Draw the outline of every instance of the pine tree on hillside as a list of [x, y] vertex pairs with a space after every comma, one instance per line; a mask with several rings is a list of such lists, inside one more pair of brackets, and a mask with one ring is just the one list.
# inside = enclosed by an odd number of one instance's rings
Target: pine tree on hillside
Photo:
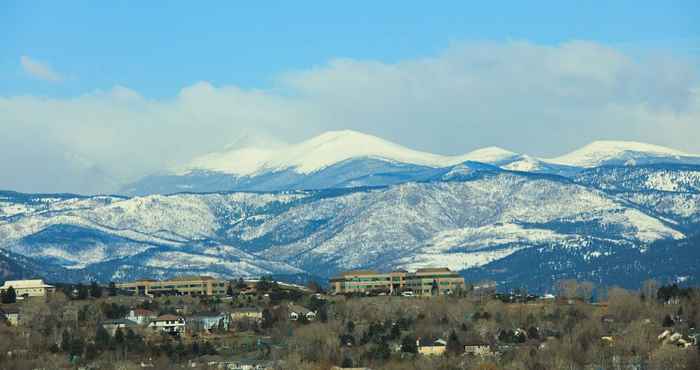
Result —
[[98, 325], [97, 330], [95, 336], [95, 344], [99, 350], [105, 350], [109, 347], [111, 339], [111, 337], [107, 331], [102, 325]]
[[117, 290], [116, 285], [114, 282], [110, 282], [109, 284], [108, 291], [109, 296], [113, 297], [117, 295]]
[[102, 288], [96, 281], [92, 281], [90, 288], [90, 295], [94, 298], [100, 298], [102, 295]]
[[453, 330], [452, 330], [447, 343], [447, 347], [446, 349], [448, 353], [456, 355], [461, 354], [464, 350], [464, 348], [459, 339], [455, 331]]
[[416, 339], [409, 335], [403, 337], [401, 347], [401, 351], [407, 353], [413, 353], [413, 354], [417, 353], [417, 346]]
[[16, 303], [16, 293], [15, 289], [11, 286], [3, 293], [0, 301], [3, 303], [7, 304]]

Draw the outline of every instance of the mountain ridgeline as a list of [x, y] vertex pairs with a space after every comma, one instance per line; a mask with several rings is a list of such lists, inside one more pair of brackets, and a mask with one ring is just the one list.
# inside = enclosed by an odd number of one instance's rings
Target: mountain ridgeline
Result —
[[650, 277], [666, 282], [698, 283], [700, 260], [700, 157], [657, 146], [626, 142], [597, 142], [559, 158], [541, 159], [490, 147], [461, 156], [447, 157], [414, 151], [368, 135], [345, 131], [325, 134], [306, 142], [272, 150], [245, 148], [205, 156], [178, 170], [145, 178], [124, 188], [126, 196], [0, 193], [0, 279], [40, 275], [53, 280], [72, 281], [88, 279], [107, 281], [149, 277], [156, 278], [187, 274], [207, 274], [225, 277], [273, 275], [287, 280], [324, 279], [341, 271], [360, 268], [386, 269], [447, 266], [473, 281], [493, 279], [503, 288], [522, 287], [538, 291], [550, 290], [557, 279], [572, 278], [631, 287]]

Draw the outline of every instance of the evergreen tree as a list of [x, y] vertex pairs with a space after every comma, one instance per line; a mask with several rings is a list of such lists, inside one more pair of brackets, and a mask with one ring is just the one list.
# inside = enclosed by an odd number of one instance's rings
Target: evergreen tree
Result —
[[109, 284], [108, 291], [109, 296], [113, 297], [117, 295], [117, 290], [116, 285], [114, 282], [110, 282]]
[[464, 350], [464, 348], [459, 339], [455, 331], [453, 330], [452, 330], [448, 339], [447, 345], [446, 349], [448, 353], [456, 355], [461, 354]]
[[439, 293], [439, 289], [438, 284], [436, 280], [433, 280], [431, 288], [431, 295], [436, 295]]
[[262, 327], [266, 329], [270, 328], [272, 327], [274, 323], [274, 319], [271, 312], [268, 308], [264, 308], [262, 312]]
[[176, 358], [181, 359], [185, 356], [186, 350], [183, 343], [180, 341], [177, 342], [179, 343], [175, 346], [174, 350], [174, 354], [178, 357]]
[[85, 356], [86, 360], [91, 361], [98, 357], [99, 353], [99, 352], [96, 345], [91, 343], [86, 346], [85, 351]]
[[3, 303], [7, 304], [16, 302], [16, 293], [13, 287], [11, 286], [5, 291], [0, 292], [0, 302]]
[[71, 343], [71, 336], [68, 330], [64, 329], [62, 333], [62, 337], [60, 347], [62, 351], [67, 353], [70, 351]]
[[401, 351], [407, 353], [411, 353], [415, 354], [418, 350], [417, 346], [416, 339], [409, 335], [403, 337], [401, 345]]
[[88, 288], [81, 283], [80, 283], [76, 286], [77, 294], [77, 299], [82, 300], [87, 299], [88, 295], [89, 295]]
[[78, 336], [72, 339], [70, 346], [70, 355], [73, 356], [82, 356], [84, 350], [85, 344], [82, 338]]
[[268, 276], [263, 276], [258, 282], [256, 285], [256, 289], [260, 292], [268, 292], [272, 289], [273, 285], [273, 280], [271, 276], [267, 275]]
[[390, 337], [391, 340], [395, 340], [399, 338], [401, 333], [401, 330], [399, 325], [397, 324], [395, 324], [391, 326]]
[[54, 354], [55, 354], [61, 351], [60, 350], [59, 345], [58, 345], [55, 343], [54, 343], [49, 347], [49, 351]]
[[202, 346], [201, 353], [204, 355], [215, 355], [218, 353], [217, 352], [213, 345], [209, 342], [204, 342], [204, 343]]
[[663, 327], [671, 327], [675, 325], [674, 321], [671, 317], [671, 316], [667, 314], [664, 318], [663, 323], [662, 322]]
[[91, 285], [90, 286], [90, 295], [94, 298], [100, 298], [102, 295], [102, 288], [96, 281], [92, 281]]
[[381, 342], [377, 344], [372, 348], [371, 353], [372, 358], [380, 360], [385, 360], [389, 358], [391, 353], [390, 349], [387, 343], [383, 342]]
[[355, 327], [355, 323], [352, 321], [348, 321], [346, 325], [346, 331], [350, 334], [352, 334], [354, 331]]
[[114, 338], [114, 342], [117, 346], [121, 347], [125, 342], [125, 339], [123, 331], [122, 332], [121, 328], [117, 328], [115, 332]]
[[16, 303], [16, 292], [14, 288], [15, 287], [10, 286], [6, 291], [3, 298], [2, 302], [4, 303], [13, 304], [11, 303]]
[[196, 357], [200, 355], [201, 351], [199, 343], [196, 341], [195, 341], [192, 343], [191, 350], [192, 355]]
[[528, 338], [533, 339], [539, 339], [539, 333], [538, 329], [534, 326], [531, 326], [528, 330]]
[[97, 330], [95, 336], [95, 344], [99, 350], [106, 350], [110, 345], [111, 337], [107, 331], [102, 325], [98, 325]]

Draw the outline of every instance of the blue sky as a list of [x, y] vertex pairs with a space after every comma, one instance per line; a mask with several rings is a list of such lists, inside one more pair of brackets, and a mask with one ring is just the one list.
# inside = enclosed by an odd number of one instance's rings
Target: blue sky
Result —
[[416, 2], [396, 1], [310, 2], [184, 2], [4, 1], [0, 6], [0, 172], [0, 188], [27, 191], [105, 192], [151, 173], [177, 168], [198, 156], [237, 145], [275, 141], [294, 143], [329, 130], [351, 129], [378, 136], [418, 150], [454, 155], [491, 145], [546, 158], [565, 153], [595, 140], [633, 140], [668, 146], [693, 153], [700, 152], [700, 1], [651, 2], [637, 1], [591, 2], [534, 1], [530, 2]]
[[[267, 87], [276, 74], [321, 64], [332, 58], [343, 57], [391, 62], [433, 54], [456, 42], [467, 40], [525, 40], [536, 43], [555, 44], [571, 40], [591, 40], [632, 50], [663, 49], [684, 55], [700, 56], [700, 1], [655, 2], [631, 1], [598, 2], [586, 1], [568, 3], [559, 1], [511, 2], [454, 2], [355, 1], [346, 3], [321, 1], [233, 2], [214, 2], [198, 5], [187, 1], [163, 2], [120, 1], [108, 2], [5, 1], [0, 12], [1, 49], [0, 54], [0, 94], [35, 94], [55, 96], [68, 96], [124, 84], [150, 97], [173, 96], [184, 86], [203, 80], [219, 85], [233, 84], [244, 87]], [[28, 78], [18, 62], [22, 54], [43, 62], [66, 77], [63, 84], [46, 84]]]

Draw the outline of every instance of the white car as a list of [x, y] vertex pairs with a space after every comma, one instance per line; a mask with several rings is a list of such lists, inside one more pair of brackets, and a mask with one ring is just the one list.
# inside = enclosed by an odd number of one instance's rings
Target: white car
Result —
[[405, 291], [401, 293], [402, 296], [407, 297], [413, 297], [414, 295], [415, 294], [411, 291]]

